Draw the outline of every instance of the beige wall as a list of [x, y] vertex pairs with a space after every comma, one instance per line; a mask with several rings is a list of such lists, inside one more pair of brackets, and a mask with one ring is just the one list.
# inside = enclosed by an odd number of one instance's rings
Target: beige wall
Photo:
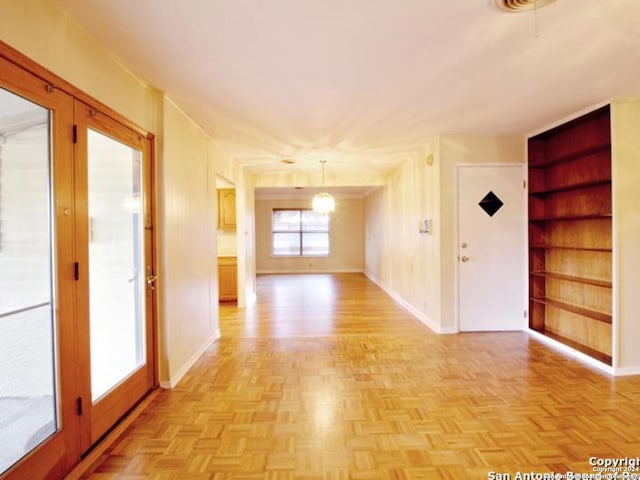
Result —
[[256, 221], [254, 187], [251, 176], [244, 172], [240, 176], [239, 186], [236, 191], [238, 246], [238, 276], [239, 280], [238, 299], [238, 307], [244, 307], [252, 305], [256, 300], [256, 273], [257, 269], [256, 254]]
[[215, 252], [216, 236], [216, 202], [215, 173], [208, 160], [208, 138], [201, 129], [170, 101], [166, 100], [164, 106], [164, 126], [163, 159], [160, 171], [160, 189], [163, 194], [159, 197], [158, 210], [160, 217], [160, 256], [162, 260], [159, 266], [159, 305], [163, 320], [163, 366], [161, 377], [171, 384], [183, 375], [184, 371], [213, 339], [218, 328], [217, 313], [217, 281]]
[[388, 226], [387, 226], [389, 214], [388, 187], [384, 187], [375, 190], [365, 198], [364, 203], [365, 231], [365, 274], [373, 280], [379, 283], [385, 279], [389, 278], [389, 274], [391, 255], [388, 237], [387, 239]]
[[612, 106], [612, 129], [613, 221], [614, 263], [613, 267], [614, 283], [614, 331], [614, 366], [619, 373], [640, 373], [640, 350], [637, 345], [640, 334], [640, 298], [638, 294], [640, 257], [638, 242], [640, 235], [640, 211], [638, 207], [640, 197], [638, 190], [640, 183], [640, 101], [613, 101]]
[[[365, 201], [365, 216], [366, 274], [435, 331], [442, 332], [441, 328], [440, 235], [441, 228], [439, 186], [440, 170], [438, 140], [434, 138], [429, 145], [417, 150], [387, 177], [385, 187], [369, 195]], [[432, 235], [420, 233], [420, 221], [427, 218], [432, 220]], [[428, 165], [427, 158], [431, 155], [433, 159], [432, 165]]]
[[217, 256], [237, 256], [237, 236], [235, 231], [218, 230], [217, 235]]
[[275, 258], [271, 256], [272, 242], [271, 230], [272, 226], [272, 209], [277, 208], [310, 208], [310, 199], [259, 199], [255, 201], [256, 223], [256, 265], [258, 273], [265, 272], [317, 272], [364, 271], [364, 230], [363, 199], [344, 199], [336, 198], [336, 210], [331, 214], [330, 253], [328, 257], [302, 257]]

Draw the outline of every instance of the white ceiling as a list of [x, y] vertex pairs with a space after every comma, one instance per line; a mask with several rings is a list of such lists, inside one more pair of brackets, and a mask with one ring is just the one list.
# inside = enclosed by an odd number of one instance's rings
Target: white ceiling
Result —
[[588, 106], [618, 96], [640, 96], [640, 0], [561, 0], [534, 13], [507, 13], [497, 10], [491, 0], [56, 0], [108, 46], [124, 64], [167, 94], [217, 139], [223, 140], [238, 161], [262, 172], [293, 168], [279, 163], [282, 158], [296, 158], [295, 168], [319, 169], [318, 160], [328, 159], [327, 168], [387, 170], [433, 134], [496, 135], [522, 135]]
[[255, 189], [255, 198], [259, 200], [262, 199], [285, 200], [305, 200], [311, 202], [311, 200], [317, 193], [328, 192], [338, 199], [361, 199], [367, 196], [380, 187], [370, 186], [351, 186], [349, 187], [264, 187]]

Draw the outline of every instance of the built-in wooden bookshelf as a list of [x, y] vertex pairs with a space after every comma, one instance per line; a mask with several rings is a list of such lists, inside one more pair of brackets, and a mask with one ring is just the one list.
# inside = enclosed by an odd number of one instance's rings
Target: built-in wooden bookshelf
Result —
[[606, 106], [579, 118], [530, 138], [528, 144], [529, 180], [529, 327], [535, 330], [610, 365], [612, 352], [612, 211], [610, 107]]

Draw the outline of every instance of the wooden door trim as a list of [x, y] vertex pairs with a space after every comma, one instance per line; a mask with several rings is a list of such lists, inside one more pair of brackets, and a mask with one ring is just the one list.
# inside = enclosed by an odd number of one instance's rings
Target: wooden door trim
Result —
[[151, 140], [155, 138], [154, 134], [134, 123], [110, 107], [81, 90], [51, 71], [26, 56], [4, 42], [0, 40], [0, 57], [5, 59], [19, 68], [28, 72], [55, 88], [64, 92], [78, 100], [92, 106], [95, 110], [104, 114], [110, 117], [127, 128], [131, 129]]

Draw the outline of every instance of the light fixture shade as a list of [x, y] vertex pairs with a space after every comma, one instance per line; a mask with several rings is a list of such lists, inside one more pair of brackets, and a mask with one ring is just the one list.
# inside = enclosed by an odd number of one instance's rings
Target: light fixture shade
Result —
[[335, 200], [333, 196], [326, 192], [315, 195], [313, 199], [312, 204], [313, 211], [320, 213], [327, 213], [335, 211]]

